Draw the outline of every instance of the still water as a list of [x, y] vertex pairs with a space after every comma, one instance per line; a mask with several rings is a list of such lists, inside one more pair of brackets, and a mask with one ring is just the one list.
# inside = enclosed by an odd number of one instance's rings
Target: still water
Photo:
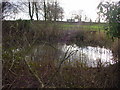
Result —
[[26, 57], [26, 58], [30, 59], [31, 57], [31, 60], [35, 61], [52, 60], [56, 61], [58, 64], [60, 64], [58, 63], [65, 59], [64, 64], [69, 64], [73, 66], [74, 66], [78, 63], [81, 63], [87, 66], [91, 67], [95, 67], [99, 64], [101, 63], [101, 65], [106, 66], [112, 64], [114, 64], [112, 51], [109, 49], [103, 48], [105, 47], [100, 48], [99, 46], [97, 47], [88, 46], [84, 47], [80, 47], [75, 44], [70, 45], [64, 44], [51, 45], [43, 44], [44, 45], [40, 45], [33, 48]]
[[110, 64], [114, 64], [115, 62], [113, 60], [113, 55], [111, 50], [109, 49], [103, 48], [105, 47], [100, 48], [99, 46], [97, 47], [88, 46], [84, 47], [79, 47], [75, 44], [71, 45], [66, 45], [66, 44], [62, 46], [62, 51], [65, 52], [68, 50], [69, 47], [71, 49], [68, 51], [72, 52], [70, 51], [77, 51], [74, 53], [75, 54], [71, 56], [70, 59], [72, 62], [79, 61], [84, 63], [88, 65], [86, 66], [92, 67], [90, 66], [95, 67], [96, 67], [98, 63], [102, 63], [102, 65], [106, 66]]

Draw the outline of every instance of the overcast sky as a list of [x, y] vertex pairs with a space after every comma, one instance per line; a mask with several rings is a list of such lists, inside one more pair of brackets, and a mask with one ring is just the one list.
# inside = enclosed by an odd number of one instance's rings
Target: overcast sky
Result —
[[[65, 20], [69, 18], [71, 18], [72, 14], [77, 13], [81, 10], [83, 10], [83, 14], [85, 15], [90, 19], [92, 19], [92, 21], [95, 21], [98, 16], [97, 15], [97, 7], [100, 2], [101, 1], [110, 1], [108, 2], [113, 1], [115, 2], [120, 0], [59, 0], [58, 0], [61, 6], [63, 7], [64, 11], [64, 20]], [[20, 18], [21, 16], [25, 18], [26, 17], [22, 12], [19, 16]], [[10, 0], [13, 1], [18, 1], [16, 0]], [[28, 16], [27, 18], [29, 18]]]
[[80, 11], [78, 10], [83, 10], [84, 12], [84, 14], [86, 14], [88, 18], [93, 19], [91, 20], [95, 21], [97, 17], [97, 6], [100, 2], [101, 1], [120, 1], [118, 0], [60, 0], [60, 3], [61, 5], [64, 9], [65, 14], [65, 18], [70, 18], [72, 13], [77, 13]]

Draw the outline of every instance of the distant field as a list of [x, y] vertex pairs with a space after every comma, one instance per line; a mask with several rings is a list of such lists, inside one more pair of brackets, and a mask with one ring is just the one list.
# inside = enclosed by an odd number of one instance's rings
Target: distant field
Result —
[[104, 25], [106, 24], [86, 24], [88, 25], [84, 24], [80, 24], [68, 23], [64, 23], [60, 25], [62, 26], [61, 27], [66, 30], [70, 28], [74, 29], [77, 30], [75, 29], [80, 30], [82, 27], [82, 29], [87, 30], [91, 30], [96, 31], [97, 30], [104, 31]]
[[[97, 31], [101, 30], [99, 31], [104, 31], [104, 27], [105, 23], [99, 23], [101, 24], [96, 23], [92, 23], [86, 22], [79, 23], [75, 22], [76, 23], [73, 22], [69, 23], [71, 22], [67, 22], [57, 21], [56, 23], [52, 22], [37, 21], [36, 21], [33, 21], [33, 23], [39, 27], [45, 26], [49, 26], [50, 27], [56, 25], [54, 26], [59, 26], [59, 27], [63, 29], [61, 30], [88, 30]], [[18, 21], [4, 21], [4, 22], [16, 24], [15, 23], [21, 22], [21, 20], [16, 20]], [[27, 23], [31, 22], [28, 20], [24, 20], [23, 19], [22, 24], [23, 22], [27, 24]]]

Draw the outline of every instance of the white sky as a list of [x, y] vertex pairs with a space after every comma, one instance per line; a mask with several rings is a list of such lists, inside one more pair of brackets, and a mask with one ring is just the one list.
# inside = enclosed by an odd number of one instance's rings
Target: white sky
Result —
[[[72, 14], [77, 13], [81, 10], [83, 10], [84, 14], [85, 15], [90, 19], [92, 19], [92, 21], [95, 21], [97, 17], [97, 7], [100, 2], [101, 1], [115, 1], [113, 2], [118, 1], [120, 0], [58, 0], [59, 1], [61, 6], [63, 7], [64, 11], [64, 20], [69, 19], [67, 18], [71, 18]], [[19, 15], [18, 16], [22, 17], [20, 16], [25, 17], [27, 17], [25, 15], [21, 14]], [[11, 0], [9, 1], [13, 1], [13, 2], [18, 0]], [[27, 18], [29, 18], [28, 16]]]
[[65, 14], [65, 18], [70, 18], [72, 14], [72, 13], [76, 12], [76, 13], [80, 11], [78, 10], [83, 10], [85, 14], [86, 14], [88, 18], [92, 19], [92, 21], [95, 21], [97, 17], [97, 6], [100, 2], [101, 1], [120, 1], [118, 0], [60, 0], [60, 3], [61, 5], [64, 9]]

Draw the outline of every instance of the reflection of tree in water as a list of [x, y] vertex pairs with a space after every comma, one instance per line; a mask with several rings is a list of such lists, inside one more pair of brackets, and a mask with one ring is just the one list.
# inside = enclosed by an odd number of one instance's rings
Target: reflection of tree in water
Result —
[[[92, 67], [96, 67], [101, 61], [101, 64], [108, 65], [106, 64], [111, 64], [111, 61], [109, 60], [112, 55], [111, 56], [111, 51], [104, 48], [96, 47], [78, 47], [77, 45], [73, 44], [74, 45], [58, 44], [54, 44], [51, 46], [47, 44], [42, 44], [38, 46], [36, 46], [34, 47], [28, 56], [29, 56], [30, 60], [37, 62], [39, 61], [40, 62], [53, 62], [55, 66], [57, 66], [58, 67], [62, 61], [62, 64], [60, 65], [64, 66], [66, 65], [75, 66], [79, 64], [85, 66]], [[109, 59], [107, 55], [109, 54]]]
[[74, 65], [76, 61], [86, 65], [90, 67], [93, 66], [91, 67], [96, 67], [99, 61], [100, 62], [103, 64], [104, 64], [104, 66], [115, 63], [113, 62], [112, 61], [113, 56], [112, 53], [109, 49], [105, 49], [103, 46], [103, 48], [97, 47], [93, 47], [89, 46], [85, 47], [78, 47], [78, 46], [74, 44], [75, 45], [65, 45], [67, 44], [63, 45], [62, 50], [64, 55], [64, 52], [65, 54], [68, 49], [69, 49], [68, 53], [66, 54], [70, 55], [68, 54], [74, 51], [76, 51], [75, 53], [68, 58], [65, 62], [65, 63], [69, 64]]
[[50, 61], [54, 60], [58, 57], [58, 53], [57, 46], [56, 44], [54, 48], [49, 45], [43, 44], [42, 45], [36, 46], [35, 46], [29, 54], [30, 57], [34, 59], [31, 60], [36, 61], [44, 61], [49, 60]]
[[[82, 48], [79, 52], [79, 48], [75, 48], [77, 47], [73, 45], [69, 45], [67, 46], [63, 46], [61, 50], [62, 52], [60, 56], [60, 58], [63, 58], [66, 53], [66, 56], [70, 56], [67, 58], [68, 59], [64, 61], [64, 65], [62, 66], [67, 65], [75, 66], [79, 63], [80, 64], [86, 65], [89, 58], [88, 58], [86, 54], [83, 53], [83, 49]], [[72, 54], [71, 55], [71, 53], [72, 53]]]

